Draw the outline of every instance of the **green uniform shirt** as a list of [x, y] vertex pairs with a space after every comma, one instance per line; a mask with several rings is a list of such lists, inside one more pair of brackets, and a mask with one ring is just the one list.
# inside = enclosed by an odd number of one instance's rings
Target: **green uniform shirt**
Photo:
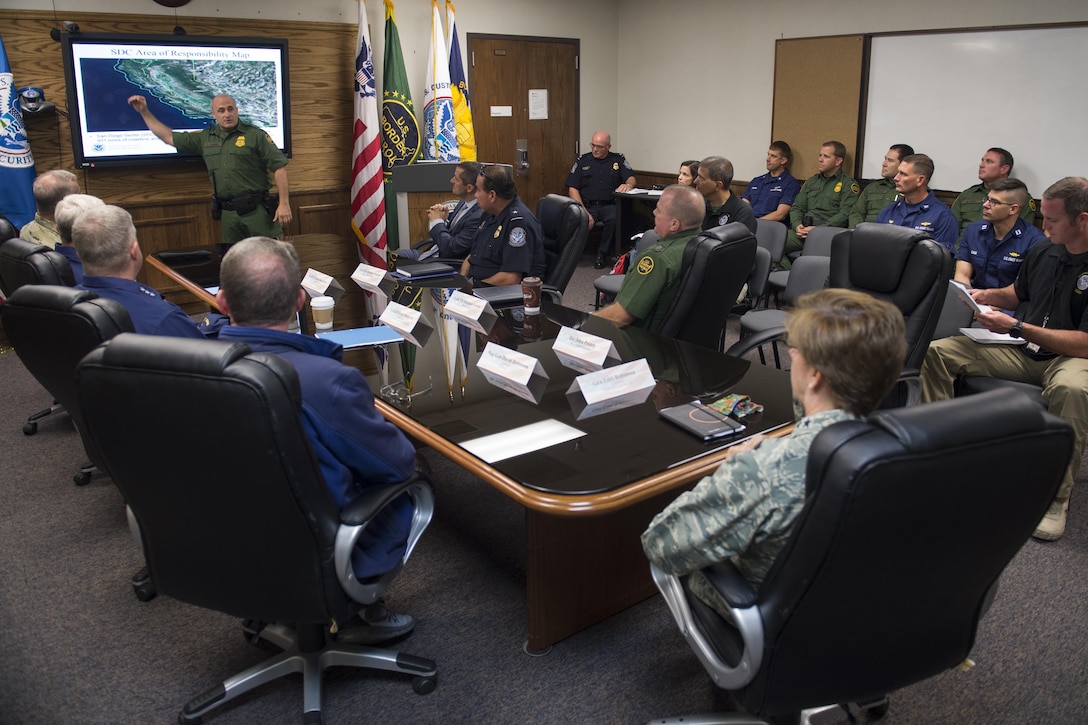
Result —
[[221, 199], [228, 200], [241, 195], [266, 192], [270, 185], [268, 174], [287, 165], [287, 159], [264, 130], [240, 121], [237, 126], [229, 131], [224, 131], [217, 124], [197, 132], [173, 132], [173, 143], [179, 152], [203, 156], [215, 194]]
[[810, 216], [820, 225], [846, 227], [851, 212], [861, 189], [854, 179], [841, 170], [829, 177], [818, 173], [808, 179], [801, 188], [790, 213], [791, 229], [795, 229], [802, 221], [805, 216]]
[[702, 231], [697, 227], [666, 236], [653, 245], [640, 256], [632, 269], [624, 275], [624, 279], [615, 301], [625, 310], [637, 319], [636, 326], [652, 332], [658, 332], [664, 323], [666, 313], [678, 289], [683, 255], [688, 242]]
[[894, 202], [899, 195], [895, 188], [894, 183], [882, 178], [868, 184], [862, 191], [855, 203], [848, 220], [848, 227], [853, 228], [863, 222], [874, 222], [882, 209]]
[[[988, 189], [980, 183], [962, 191], [950, 208], [959, 226], [958, 230], [957, 247], [965, 229], [970, 223], [982, 219], [982, 204], [988, 194]], [[1028, 224], [1034, 224], [1037, 210], [1037, 203], [1029, 193], [1029, 203], [1021, 209], [1019, 216]]]

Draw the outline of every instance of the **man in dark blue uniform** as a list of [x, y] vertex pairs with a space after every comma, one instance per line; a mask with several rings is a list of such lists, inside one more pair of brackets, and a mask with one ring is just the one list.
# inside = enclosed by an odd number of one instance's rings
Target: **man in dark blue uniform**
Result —
[[[118, 206], [104, 205], [86, 211], [78, 216], [72, 226], [72, 243], [84, 266], [84, 276], [77, 288], [87, 290], [122, 304], [128, 312], [136, 332], [149, 335], [161, 335], [202, 339], [206, 332], [218, 331], [218, 327], [209, 328], [208, 324], [199, 326], [176, 305], [166, 300], [155, 290], [137, 281], [137, 275], [142, 266], [143, 258], [131, 216]], [[213, 315], [220, 325], [226, 320], [222, 315]]]
[[483, 284], [496, 286], [518, 284], [527, 276], [543, 277], [546, 267], [541, 226], [533, 214], [518, 197], [511, 167], [501, 165], [490, 165], [482, 168], [477, 179], [476, 200], [484, 214], [468, 257], [462, 262], [461, 273], [475, 284]]
[[606, 131], [597, 131], [591, 139], [591, 153], [584, 154], [576, 160], [567, 179], [568, 195], [583, 206], [590, 216], [590, 230], [596, 225], [601, 225], [601, 236], [595, 266], [599, 269], [611, 264], [619, 246], [612, 248], [617, 209], [613, 194], [630, 190], [635, 187], [636, 181], [632, 168], [622, 154], [611, 152], [611, 137]]
[[792, 148], [784, 141], [774, 141], [769, 148], [766, 159], [767, 173], [751, 180], [746, 190], [742, 196], [742, 200], [750, 204], [754, 217], [788, 224], [788, 215], [802, 184], [789, 173], [788, 167], [792, 159]]
[[[221, 268], [221, 288], [217, 295], [218, 307], [229, 314], [234, 324], [224, 329], [221, 339], [248, 344], [253, 351], [277, 354], [295, 366], [301, 387], [303, 426], [321, 468], [326, 487], [338, 508], [343, 509], [373, 486], [406, 480], [416, 468], [415, 448], [406, 437], [377, 411], [367, 381], [357, 369], [341, 364], [342, 346], [331, 341], [288, 332], [289, 325], [306, 301], [298, 255], [291, 244], [264, 237], [251, 237], [236, 243], [224, 257]], [[399, 565], [404, 556], [414, 508], [406, 495], [400, 497], [367, 526], [352, 554], [354, 575], [362, 581], [387, 573]], [[360, 610], [361, 625], [344, 631], [348, 640], [360, 644], [375, 644], [410, 632], [414, 625], [413, 617], [388, 611], [381, 600]]]
[[895, 177], [895, 188], [900, 197], [883, 209], [877, 217], [876, 223], [888, 223], [923, 231], [951, 252], [954, 251], [958, 231], [955, 219], [950, 210], [928, 187], [934, 168], [932, 160], [926, 154], [914, 154], [906, 156], [900, 163], [899, 171]]
[[983, 202], [981, 220], [973, 222], [966, 227], [955, 255], [955, 280], [977, 289], [1003, 288], [1015, 282], [1028, 251], [1038, 242], [1046, 238], [1043, 232], [1033, 225], [1025, 222], [1019, 215], [1023, 206], [1029, 203], [1030, 196], [1025, 183], [1012, 177], [993, 181]]
[[702, 230], [714, 228], [733, 222], [743, 223], [754, 235], [757, 228], [756, 218], [751, 207], [730, 191], [734, 173], [733, 164], [723, 156], [712, 156], [701, 160], [697, 175], [696, 188], [705, 199], [705, 212]]

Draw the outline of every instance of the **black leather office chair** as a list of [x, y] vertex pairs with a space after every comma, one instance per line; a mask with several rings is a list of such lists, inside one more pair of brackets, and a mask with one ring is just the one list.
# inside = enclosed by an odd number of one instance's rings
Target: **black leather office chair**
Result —
[[589, 216], [582, 206], [569, 197], [554, 194], [550, 194], [537, 201], [536, 216], [541, 225], [544, 237], [543, 243], [547, 266], [543, 279], [543, 292], [557, 303], [562, 303], [562, 296], [576, 268], [585, 246], [589, 232]]
[[950, 252], [923, 232], [888, 224], [862, 223], [854, 229], [838, 235], [833, 240], [828, 287], [858, 290], [892, 303], [903, 313], [906, 326], [907, 353], [900, 383], [884, 406], [917, 404], [921, 394], [920, 369], [946, 299], [948, 282], [952, 275], [953, 263]]
[[2, 242], [19, 236], [19, 229], [6, 217], [0, 215], [0, 242]]
[[1030, 536], [1057, 489], [1073, 448], [1072, 428], [1019, 396], [994, 394], [876, 413], [868, 419], [829, 425], [814, 441], [807, 461], [807, 501], [784, 548], [761, 585], [754, 589], [729, 562], [704, 570], [732, 608], [736, 624], [731, 624], [687, 590], [686, 581], [650, 568], [686, 640], [718, 686], [728, 690], [751, 718], [734, 713], [719, 718], [657, 720], [653, 722], [758, 722], [830, 703], [879, 703], [886, 694], [959, 665], [971, 654], [979, 622], [996, 592], [1001, 572]]
[[725, 323], [754, 264], [757, 245], [755, 237], [745, 225], [738, 221], [706, 230], [688, 242], [683, 255], [679, 288], [669, 307], [660, 334], [686, 342], [720, 350], [722, 345]]
[[[431, 486], [419, 476], [403, 483], [371, 488], [344, 511], [339, 511], [327, 488], [302, 423], [300, 385], [294, 367], [276, 355], [250, 352], [245, 344], [125, 334], [90, 353], [76, 372], [79, 399], [93, 440], [135, 519], [149, 569], [160, 594], [248, 620], [245, 628], [286, 651], [223, 682], [185, 704], [178, 721], [195, 723], [215, 708], [260, 685], [293, 672], [302, 672], [306, 723], [320, 722], [322, 670], [333, 665], [374, 668], [413, 675], [413, 688], [422, 695], [434, 689], [436, 667], [432, 661], [403, 653], [327, 641], [327, 631], [352, 620], [361, 606], [377, 601], [400, 568], [367, 585], [355, 579], [350, 558], [356, 541], [377, 511], [407, 492], [416, 508], [403, 565], [433, 515]], [[193, 431], [214, 430], [217, 455], [205, 455], [194, 442]], [[149, 397], [168, 415], [157, 416], [154, 425], [132, 424], [146, 417]]]
[[[599, 277], [594, 281], [595, 295], [595, 310], [613, 301], [621, 287], [626, 274], [607, 274]], [[633, 265], [637, 258], [659, 240], [657, 233], [652, 230], [648, 230], [640, 236], [635, 245], [632, 254], [631, 261]]]
[[80, 434], [91, 463], [84, 465], [72, 479], [78, 485], [85, 485], [101, 461], [88, 441], [86, 426], [80, 413], [74, 377], [77, 365], [82, 358], [102, 342], [122, 332], [131, 332], [133, 328], [129, 315], [121, 303], [99, 297], [92, 292], [59, 286], [34, 284], [21, 286], [0, 306], [5, 331], [19, 358], [34, 377], [69, 414]]
[[[69, 263], [60, 253], [41, 245], [18, 238], [16, 231], [16, 235], [0, 244], [0, 289], [8, 298], [24, 285], [61, 285], [71, 287], [76, 283]], [[53, 405], [29, 416], [23, 427], [23, 434], [30, 435], [36, 434], [38, 422], [45, 418], [64, 411], [63, 406], [55, 400]]]

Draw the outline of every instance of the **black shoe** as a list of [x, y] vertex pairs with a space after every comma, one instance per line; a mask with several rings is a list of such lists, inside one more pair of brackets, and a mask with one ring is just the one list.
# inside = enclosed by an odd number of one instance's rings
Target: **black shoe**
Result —
[[598, 254], [595, 261], [594, 267], [597, 269], [604, 269], [607, 264], [607, 259], [602, 255]]
[[370, 645], [382, 643], [408, 634], [414, 629], [415, 619], [409, 615], [390, 612], [384, 605], [384, 600], [380, 600], [359, 611], [360, 624], [345, 627], [337, 635], [337, 640], [351, 644]]

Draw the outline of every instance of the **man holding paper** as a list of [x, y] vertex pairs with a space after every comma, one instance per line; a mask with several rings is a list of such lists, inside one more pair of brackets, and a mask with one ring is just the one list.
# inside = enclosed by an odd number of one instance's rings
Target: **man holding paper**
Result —
[[[292, 244], [263, 237], [250, 237], [235, 244], [223, 258], [217, 305], [233, 322], [220, 333], [221, 340], [243, 342], [254, 351], [277, 354], [295, 366], [301, 387], [303, 424], [332, 498], [341, 509], [363, 494], [368, 485], [397, 482], [408, 478], [415, 470], [415, 449], [405, 436], [377, 412], [366, 380], [359, 371], [340, 362], [343, 349], [338, 343], [288, 332], [288, 325], [306, 301], [298, 255]], [[414, 509], [407, 495], [400, 498], [368, 526], [352, 554], [354, 573], [361, 582], [393, 570], [403, 557]], [[388, 611], [381, 600], [359, 611], [362, 625], [346, 631], [352, 643], [373, 644], [406, 634], [414, 628], [413, 617]]]
[[1020, 212], [1030, 201], [1030, 195], [1024, 183], [1014, 177], [994, 181], [982, 203], [982, 219], [969, 224], [964, 231], [960, 244], [955, 253], [955, 280], [978, 289], [1006, 287], [1013, 283], [1029, 250], [1046, 236], [1038, 228], [1020, 218]]
[[[1037, 242], [1027, 254], [1014, 283], [1002, 288], [972, 290], [970, 294], [977, 303], [990, 306], [974, 316], [987, 330], [1025, 340], [1023, 346], [981, 345], [963, 336], [940, 339], [931, 343], [921, 370], [924, 402], [952, 398], [954, 380], [961, 375], [984, 375], [1043, 386], [1049, 411], [1072, 424], [1077, 439], [1074, 454], [1057, 495], [1033, 535], [1037, 539], [1056, 540], [1064, 533], [1069, 497], [1088, 435], [1088, 288], [1088, 180], [1078, 177], [1067, 177], [1050, 186], [1042, 196], [1044, 227], [1051, 239]], [[1007, 315], [1002, 309], [1016, 310], [1016, 316]]]

